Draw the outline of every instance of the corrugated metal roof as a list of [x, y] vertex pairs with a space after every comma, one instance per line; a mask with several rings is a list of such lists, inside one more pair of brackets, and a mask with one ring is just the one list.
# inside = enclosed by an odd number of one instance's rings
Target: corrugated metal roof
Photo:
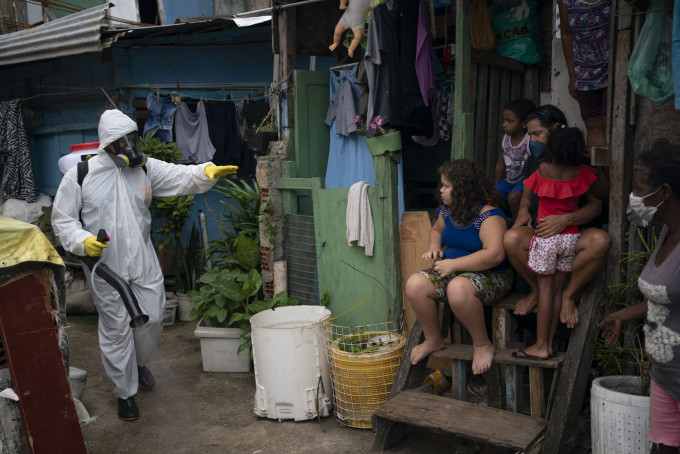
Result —
[[36, 27], [0, 36], [0, 66], [15, 64], [98, 51], [105, 47], [109, 47], [114, 40], [115, 36], [102, 41], [100, 33], [102, 22], [107, 13], [108, 7], [114, 4], [105, 3], [101, 5], [78, 12]]

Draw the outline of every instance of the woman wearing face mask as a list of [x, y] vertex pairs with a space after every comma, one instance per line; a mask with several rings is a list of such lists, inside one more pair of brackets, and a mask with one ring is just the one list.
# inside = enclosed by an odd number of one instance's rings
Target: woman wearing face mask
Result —
[[647, 437], [653, 444], [651, 454], [680, 453], [680, 283], [678, 279], [680, 272], [680, 188], [680, 145], [661, 144], [640, 155], [636, 160], [633, 177], [633, 191], [630, 195], [629, 206], [632, 215], [642, 226], [646, 226], [653, 218], [664, 224], [657, 244], [638, 280], [638, 285], [645, 301], [610, 314], [598, 324], [603, 330], [601, 336], [610, 347], [618, 342], [624, 322], [646, 318], [645, 331], [645, 346], [651, 361], [650, 375], [652, 379], [650, 397], [650, 426]]
[[[506, 232], [503, 240], [506, 253], [511, 264], [530, 286], [530, 293], [518, 302], [514, 314], [519, 315], [527, 315], [537, 306], [538, 294], [535, 275], [527, 268], [528, 252], [533, 235], [549, 237], [565, 229], [563, 216], [548, 216], [534, 229], [533, 221], [536, 217], [531, 215], [537, 213], [537, 203], [533, 204], [529, 211], [520, 211], [512, 228]], [[578, 322], [578, 314], [575, 304], [575, 294], [600, 273], [605, 264], [611, 241], [610, 235], [598, 228], [584, 228], [576, 245], [576, 255], [573, 262], [571, 277], [563, 292], [563, 302], [560, 320], [572, 329]], [[538, 168], [538, 164], [546, 159], [545, 146], [551, 133], [558, 128], [565, 126], [567, 122], [563, 112], [555, 106], [543, 105], [527, 117], [527, 130], [531, 137], [530, 150], [531, 155], [525, 166], [524, 171], [528, 176]], [[593, 199], [569, 215], [569, 225], [583, 226], [598, 216], [602, 209], [602, 202], [598, 199]], [[594, 194], [601, 199], [606, 198], [608, 193], [608, 186], [598, 178], [592, 187]]]

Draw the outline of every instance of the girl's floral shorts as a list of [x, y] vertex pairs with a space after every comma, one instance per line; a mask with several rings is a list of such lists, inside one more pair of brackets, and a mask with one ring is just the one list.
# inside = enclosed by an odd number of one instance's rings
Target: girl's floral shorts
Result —
[[437, 302], [447, 302], [446, 290], [449, 282], [456, 277], [464, 277], [470, 280], [477, 290], [478, 296], [482, 303], [488, 304], [493, 303], [498, 301], [509, 292], [513, 279], [513, 272], [511, 268], [499, 271], [473, 272], [453, 273], [445, 277], [441, 277], [431, 268], [419, 271], [432, 282], [435, 288]]
[[576, 243], [580, 237], [580, 233], [573, 233], [571, 234], [557, 234], [547, 238], [534, 235], [531, 242], [527, 267], [533, 272], [540, 275], [552, 275], [556, 271], [567, 273], [572, 272], [572, 265], [576, 252]]

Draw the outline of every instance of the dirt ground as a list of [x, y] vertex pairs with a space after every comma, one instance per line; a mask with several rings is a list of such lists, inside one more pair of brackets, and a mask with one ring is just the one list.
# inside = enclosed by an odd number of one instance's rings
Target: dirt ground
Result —
[[[82, 401], [94, 421], [80, 425], [89, 454], [218, 454], [359, 453], [370, 453], [374, 435], [371, 431], [342, 426], [333, 416], [304, 422], [278, 421], [260, 417], [254, 414], [255, 379], [253, 373], [205, 373], [202, 368], [199, 339], [194, 336], [195, 322], [178, 322], [164, 328], [159, 348], [148, 366], [156, 377], [156, 388], [151, 391], [140, 391], [136, 398], [141, 416], [136, 422], [122, 422], [117, 417], [117, 406], [110, 382], [104, 372], [97, 340], [97, 315], [71, 315], [67, 319], [71, 365], [87, 372], [87, 384]], [[411, 428], [402, 444], [383, 452], [391, 454], [423, 454], [427, 453], [468, 454], [499, 454], [498, 450], [485, 446], [474, 446], [458, 439]], [[585, 416], [580, 422], [576, 437], [579, 446], [575, 452], [584, 454], [590, 451], [589, 420]]]
[[[184, 454], [243, 453], [247, 454], [300, 453], [370, 453], [373, 440], [373, 432], [343, 426], [332, 416], [322, 419], [322, 425], [316, 420], [301, 422], [283, 422], [259, 417], [253, 413], [255, 386], [254, 373], [207, 373], [202, 371], [199, 339], [194, 336], [195, 322], [181, 322], [165, 327], [159, 349], [148, 366], [157, 379], [154, 391], [140, 391], [136, 398], [141, 413], [140, 420], [133, 422], [122, 422], [117, 417], [117, 408], [111, 384], [104, 372], [97, 340], [97, 315], [71, 315], [67, 319], [71, 365], [87, 372], [87, 384], [82, 401], [94, 421], [81, 425], [84, 438], [89, 454], [118, 454], [129, 453], [158, 454], [163, 453]], [[464, 453], [479, 452], [458, 440], [423, 432], [413, 431], [403, 444], [385, 452], [392, 454], [447, 453]]]

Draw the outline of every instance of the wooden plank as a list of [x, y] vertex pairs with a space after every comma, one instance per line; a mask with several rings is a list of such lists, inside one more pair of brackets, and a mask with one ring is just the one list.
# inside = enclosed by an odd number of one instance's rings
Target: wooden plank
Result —
[[[546, 424], [544, 420], [458, 400], [412, 391], [405, 391], [389, 401], [375, 412], [373, 418], [373, 427], [383, 424], [384, 420], [407, 424], [439, 433], [456, 435], [466, 439], [507, 449], [525, 450], [535, 442], [543, 431]], [[386, 449], [382, 435], [373, 445], [373, 449]], [[454, 415], [464, 415], [464, 417], [454, 417]]]
[[422, 384], [427, 374], [425, 367], [426, 361], [421, 361], [415, 365], [411, 365], [410, 358], [410, 353], [413, 348], [424, 340], [421, 326], [417, 318], [405, 342], [404, 350], [397, 373], [393, 382], [389, 399], [393, 398], [407, 388], [414, 388]]
[[632, 47], [632, 33], [631, 29], [632, 7], [624, 0], [616, 0], [612, 6], [613, 10], [619, 12], [613, 19], [611, 42], [612, 46], [610, 58], [610, 86], [608, 91], [612, 92], [612, 105], [610, 118], [612, 125], [610, 140], [610, 159], [609, 174], [611, 183], [609, 201], [609, 223], [608, 232], [612, 238], [612, 243], [607, 264], [607, 281], [609, 285], [623, 282], [625, 276], [621, 273], [619, 261], [621, 255], [625, 250], [625, 229], [627, 221], [626, 210], [632, 179], [631, 171], [632, 165], [632, 130], [629, 119], [629, 106], [632, 96], [627, 75], [627, 67]]
[[597, 324], [600, 319], [601, 308], [597, 297], [604, 284], [604, 276], [600, 276], [586, 287], [585, 293], [579, 306], [579, 323], [572, 332], [569, 342], [568, 350], [558, 379], [555, 396], [560, 396], [560, 405], [553, 408], [551, 414], [545, 436], [544, 449], [546, 453], [566, 454], [571, 452], [575, 427], [580, 414], [585, 393], [595, 346], [595, 340], [599, 331]]
[[488, 131], [487, 146], [489, 151], [486, 172], [490, 178], [494, 178], [495, 166], [498, 156], [501, 150], [500, 144], [500, 140], [502, 129], [502, 119], [501, 121], [502, 111], [499, 103], [500, 89], [500, 70], [492, 65], [490, 74], [488, 102], [489, 108], [488, 122], [489, 126]]
[[510, 311], [514, 310], [516, 305], [519, 300], [523, 298], [526, 294], [514, 292], [506, 295], [501, 301], [494, 303], [486, 303], [485, 305], [489, 306], [502, 308]]
[[492, 308], [492, 343], [496, 348], [505, 349], [509, 347], [511, 336], [511, 325], [510, 314], [508, 310], [497, 305]]
[[472, 95], [470, 101], [470, 112], [474, 115], [476, 111], [477, 105], [477, 101], [479, 93], [477, 92], [478, 86], [479, 69], [479, 65], [475, 62], [471, 62], [470, 71], [470, 83], [469, 90]]
[[522, 390], [523, 382], [523, 368], [518, 366], [504, 365], [506, 405], [506, 409], [515, 413], [523, 409], [523, 394]]
[[530, 387], [530, 393], [531, 415], [535, 417], [542, 418], [545, 416], [545, 397], [544, 372], [541, 368], [535, 367], [529, 367]]
[[470, 36], [470, 0], [456, 0], [456, 35], [455, 39], [456, 47], [454, 98], [454, 123], [453, 140], [451, 140], [451, 159], [471, 156], [473, 147], [470, 127], [471, 123], [469, 117], [472, 113], [470, 102], [472, 94], [469, 87], [471, 58]]
[[475, 128], [475, 161], [484, 169], [488, 167], [487, 152], [488, 147], [486, 139], [488, 135], [488, 90], [489, 74], [490, 70], [488, 65], [478, 65], [477, 105], [475, 115], [476, 115]]
[[453, 360], [452, 363], [452, 398], [462, 400], [467, 400], [467, 363], [464, 361]]
[[516, 60], [492, 53], [483, 51], [477, 49], [471, 48], [471, 54], [472, 60], [480, 63], [505, 69], [513, 72], [524, 73], [527, 71], [527, 66]]
[[[422, 254], [428, 250], [431, 225], [428, 213], [425, 211], [405, 211], [402, 216], [400, 233], [401, 267], [402, 282], [404, 286], [411, 275], [431, 265], [423, 262], [421, 258]], [[408, 300], [404, 296], [404, 317], [407, 328], [407, 333], [411, 331], [416, 318]]]
[[86, 449], [77, 415], [59, 342], [59, 333], [52, 316], [53, 308], [50, 302], [50, 276], [39, 272], [27, 273], [0, 287], [0, 331], [2, 342], [7, 358], [14, 390], [19, 397], [18, 403], [31, 453], [61, 453], [86, 454]]
[[[515, 349], [497, 349], [494, 356], [494, 362], [501, 364], [508, 364], [518, 366], [537, 367], [551, 369], [560, 368], [566, 357], [564, 353], [560, 353], [555, 357], [540, 361], [513, 357], [512, 353], [516, 351]], [[461, 360], [472, 361], [473, 355], [473, 349], [472, 345], [460, 344], [447, 344], [444, 349], [432, 353], [431, 356], [446, 358], [453, 360]]]

